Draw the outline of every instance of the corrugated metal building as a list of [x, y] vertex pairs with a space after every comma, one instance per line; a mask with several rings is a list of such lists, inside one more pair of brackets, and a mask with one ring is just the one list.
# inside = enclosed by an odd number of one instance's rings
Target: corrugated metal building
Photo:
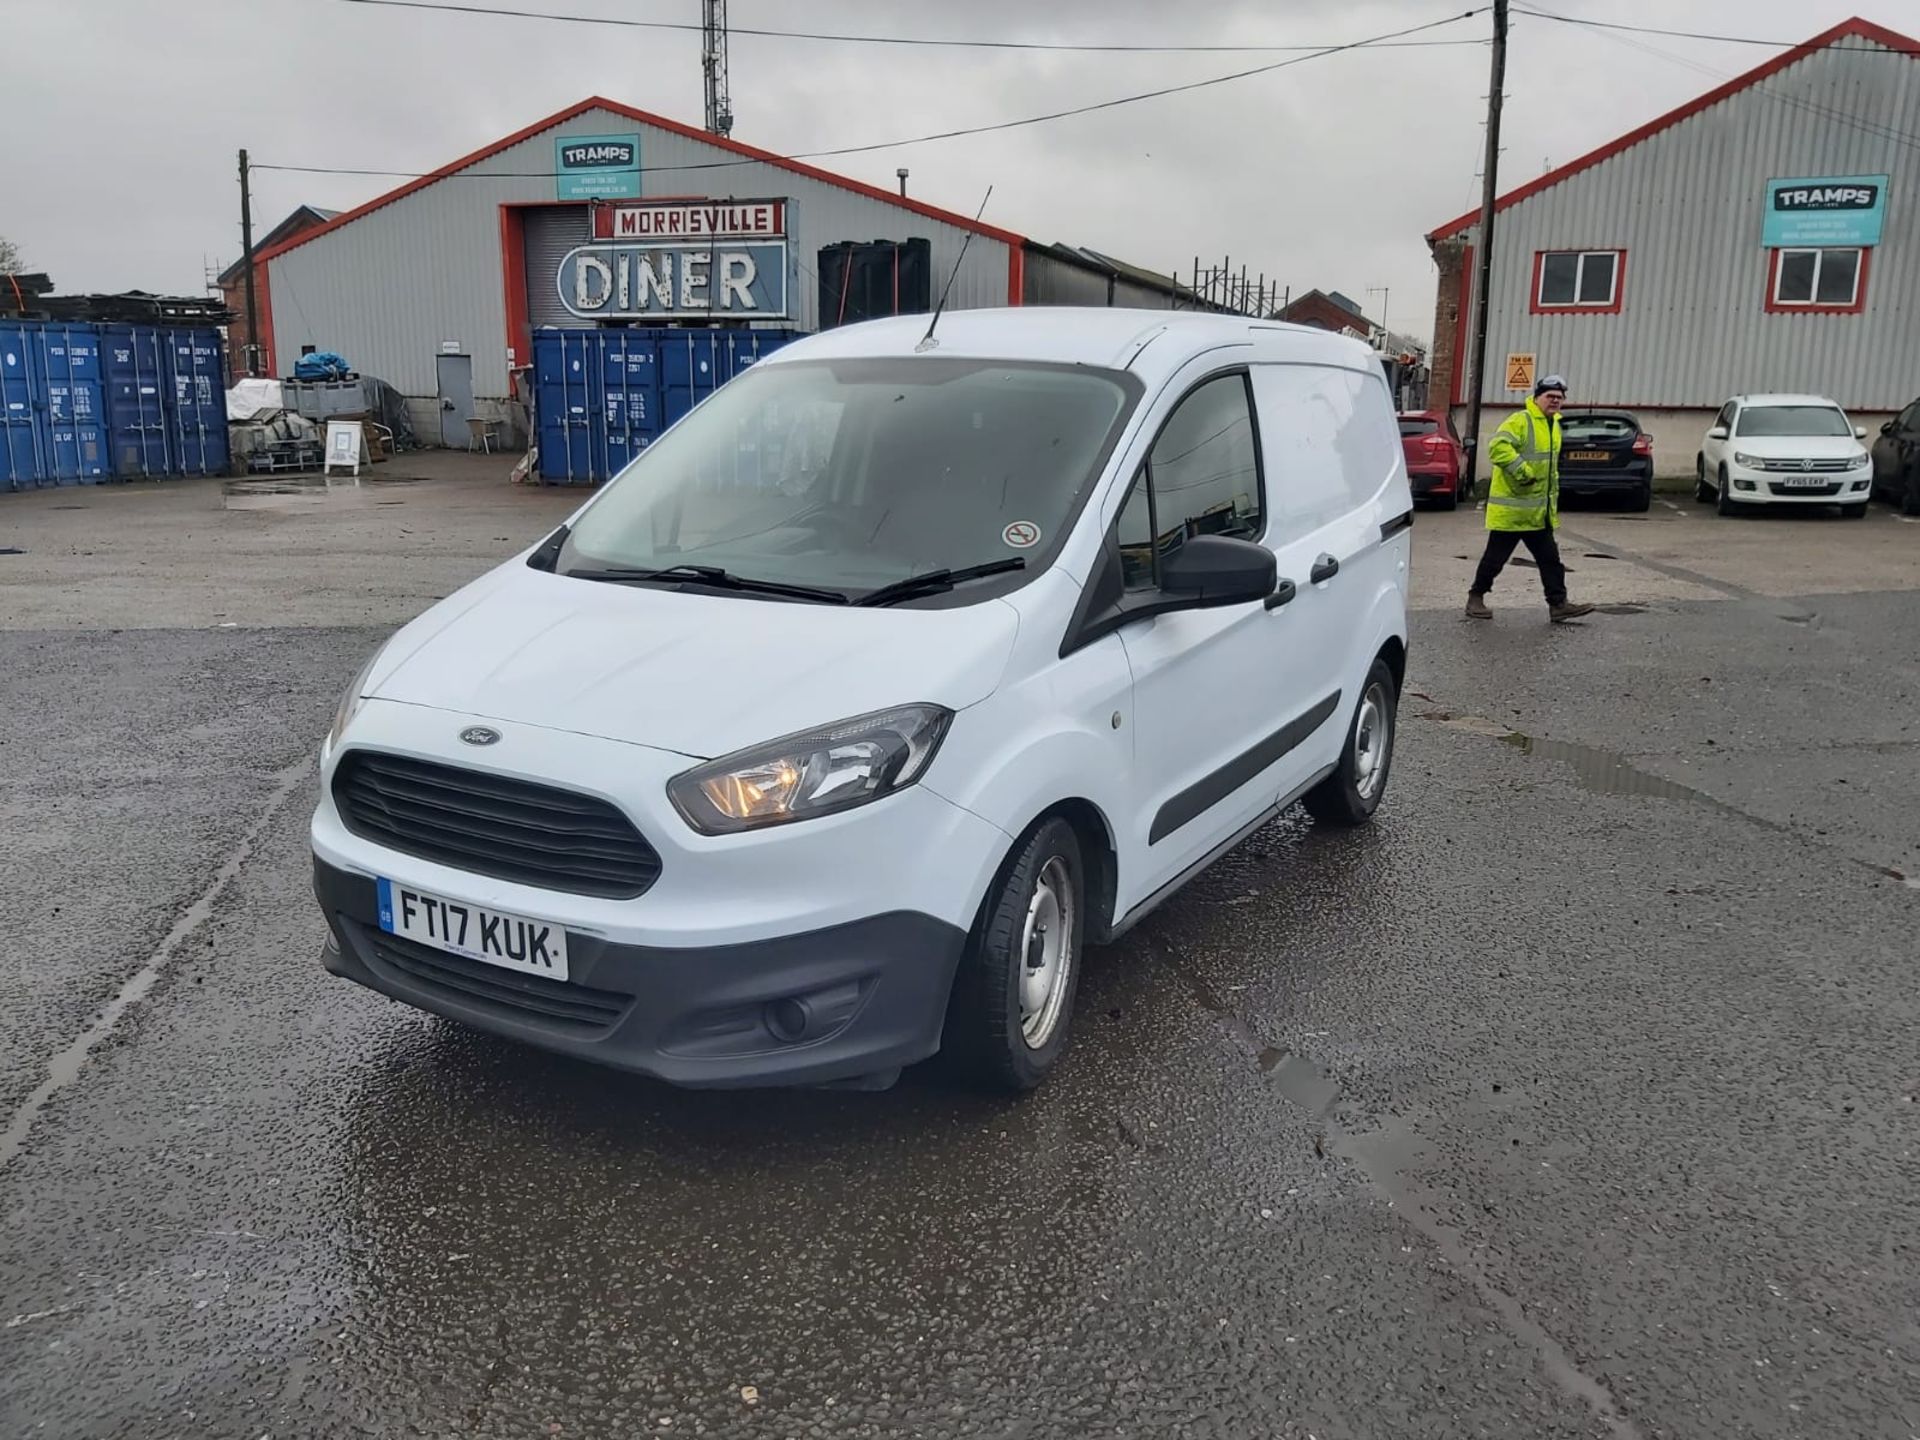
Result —
[[[511, 369], [528, 364], [535, 325], [592, 325], [621, 313], [641, 323], [712, 321], [813, 330], [821, 326], [820, 301], [838, 282], [816, 272], [823, 247], [927, 241], [935, 296], [959, 262], [948, 304], [957, 309], [1033, 303], [1192, 307], [1194, 296], [1175, 282], [1090, 252], [1035, 244], [1021, 235], [608, 100], [594, 97], [260, 253], [256, 260], [265, 369], [288, 374], [305, 345], [342, 354], [361, 372], [382, 377], [414, 401], [421, 434], [439, 434], [443, 397], [518, 429], [525, 419], [509, 402]], [[744, 227], [737, 263], [722, 256], [728, 209]], [[703, 212], [723, 219], [703, 240], [676, 228], [664, 239], [649, 227], [701, 225]], [[662, 289], [686, 304], [660, 304]], [[646, 242], [614, 247], [620, 235]]]
[[[1866, 425], [1920, 396], [1920, 43], [1855, 18], [1601, 148], [1502, 196], [1497, 203], [1483, 405], [1483, 437], [1519, 402], [1507, 387], [1509, 355], [1533, 355], [1539, 372], [1565, 374], [1572, 387], [1569, 404], [1631, 407], [1653, 435], [1661, 474], [1689, 473], [1711, 414], [1735, 393], [1806, 392], [1830, 395]], [[1432, 368], [1434, 393], [1467, 403], [1478, 210], [1438, 228], [1427, 236], [1440, 271]]]

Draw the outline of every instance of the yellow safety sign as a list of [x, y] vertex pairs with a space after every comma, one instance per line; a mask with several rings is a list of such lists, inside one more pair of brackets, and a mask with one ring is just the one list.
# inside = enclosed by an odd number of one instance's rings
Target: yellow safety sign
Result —
[[1506, 388], [1511, 391], [1531, 391], [1535, 382], [1536, 370], [1536, 355], [1532, 353], [1508, 353], [1506, 360]]

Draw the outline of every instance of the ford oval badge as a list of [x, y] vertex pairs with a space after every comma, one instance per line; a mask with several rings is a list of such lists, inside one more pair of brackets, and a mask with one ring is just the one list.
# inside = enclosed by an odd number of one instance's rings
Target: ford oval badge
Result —
[[474, 746], [489, 746], [498, 742], [502, 738], [499, 731], [484, 726], [472, 726], [461, 731], [459, 737], [462, 742]]

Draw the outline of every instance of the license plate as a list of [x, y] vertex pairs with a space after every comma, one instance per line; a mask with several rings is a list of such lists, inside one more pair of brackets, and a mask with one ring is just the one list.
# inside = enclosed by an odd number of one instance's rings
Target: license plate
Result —
[[1566, 452], [1562, 458], [1566, 460], [1587, 462], [1592, 461], [1604, 462], [1612, 458], [1610, 452], [1598, 450], [1576, 450]]
[[382, 878], [378, 882], [379, 925], [383, 931], [464, 958], [558, 981], [569, 979], [566, 934], [563, 927], [425, 893]]
[[1831, 477], [1814, 475], [1785, 478], [1777, 482], [1784, 488], [1793, 489], [1823, 489], [1832, 483]]

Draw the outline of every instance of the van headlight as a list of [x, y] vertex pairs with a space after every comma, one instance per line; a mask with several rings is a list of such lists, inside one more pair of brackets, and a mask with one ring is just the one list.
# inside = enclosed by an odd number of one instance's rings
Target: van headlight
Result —
[[728, 834], [837, 813], [863, 805], [914, 783], [924, 773], [949, 728], [954, 712], [934, 704], [914, 704], [866, 715], [789, 736], [718, 759], [685, 772], [668, 783], [669, 798], [685, 820], [702, 835]]
[[1733, 457], [1734, 463], [1738, 466], [1749, 469], [1765, 469], [1765, 462], [1762, 457], [1754, 456], [1740, 452], [1736, 452]]
[[364, 703], [364, 693], [370, 673], [384, 649], [384, 645], [379, 647], [368, 657], [345, 690], [337, 706], [333, 722], [324, 742], [322, 751], [323, 759], [337, 746], [345, 730]]

